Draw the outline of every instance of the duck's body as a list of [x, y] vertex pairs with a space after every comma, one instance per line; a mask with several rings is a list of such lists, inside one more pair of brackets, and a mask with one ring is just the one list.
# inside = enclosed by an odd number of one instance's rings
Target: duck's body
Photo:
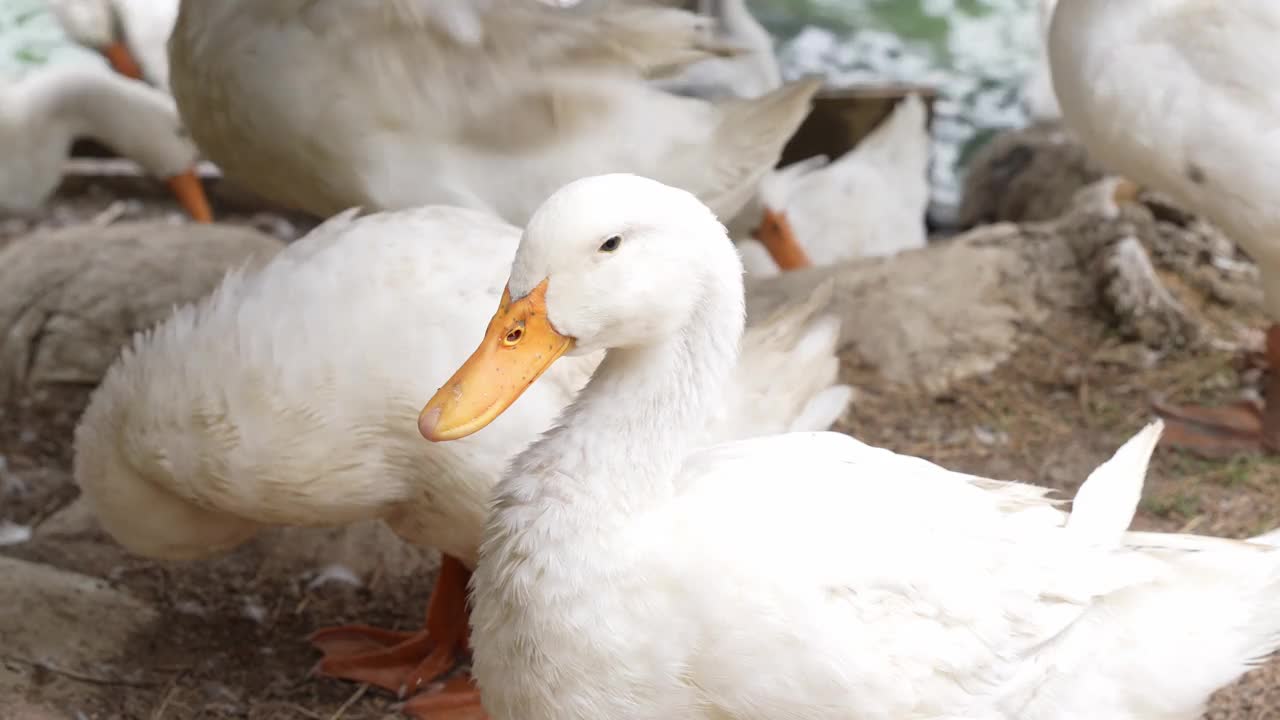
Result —
[[[713, 216], [688, 194], [630, 175], [580, 180], [554, 195], [530, 222], [512, 267], [507, 294], [478, 349], [423, 408], [419, 430], [434, 442], [463, 438], [500, 414], [524, 387], [508, 376], [535, 377], [563, 354], [609, 352], [558, 426], [516, 457], [497, 489], [474, 580], [473, 671], [494, 720], [869, 718], [1194, 720], [1211, 694], [1280, 644], [1280, 550], [1265, 544], [1127, 531], [1161, 426], [1150, 425], [1087, 479], [1068, 518], [1039, 488], [964, 475], [830, 433], [780, 435], [693, 451], [684, 438], [697, 427], [733, 369], [743, 310], [741, 267]], [[513, 326], [526, 329], [514, 343], [508, 334]], [[693, 236], [722, 241], [685, 244]]]
[[[1280, 32], [1280, 5], [1266, 0], [1214, 3], [1197, 0], [1159, 0], [1141, 3], [1110, 3], [1105, 0], [1060, 0], [1051, 23], [1049, 44], [1054, 86], [1067, 125], [1099, 160], [1128, 178], [1163, 191], [1224, 229], [1258, 263], [1266, 308], [1274, 323], [1280, 320], [1280, 208], [1273, 204], [1270, 191], [1280, 173], [1280, 95], [1272, 75], [1280, 60], [1280, 47], [1273, 42]], [[1280, 448], [1280, 414], [1242, 408], [1209, 410], [1172, 409], [1171, 437], [1204, 450]], [[1268, 332], [1268, 361], [1276, 384], [1267, 387], [1267, 396], [1280, 398], [1280, 328]]]
[[[462, 600], [469, 567], [473, 568], [490, 492], [510, 457], [548, 427], [601, 359], [587, 356], [550, 372], [501, 424], [456, 446], [432, 446], [418, 436], [414, 421], [422, 393], [430, 394], [464, 357], [501, 290], [507, 261], [514, 253], [521, 231], [480, 212], [447, 206], [355, 217], [340, 214], [290, 246], [255, 275], [232, 275], [207, 299], [139, 338], [105, 377], [76, 433], [76, 476], [106, 529], [130, 550], [158, 558], [191, 558], [230, 548], [268, 525], [332, 525], [379, 517], [410, 542], [439, 549], [456, 565], [433, 595], [458, 601], [428, 616], [434, 645], [443, 649], [434, 671], [448, 670], [466, 623]], [[850, 390], [835, 385], [837, 327], [824, 319], [791, 316], [763, 322], [747, 337], [741, 396], [703, 430], [706, 441], [783, 431], [795, 421], [810, 429], [827, 427], [843, 412]], [[432, 677], [405, 678], [428, 653], [404, 651], [398, 666], [384, 662], [377, 670], [343, 652], [361, 632], [344, 629], [322, 633], [316, 641], [330, 653], [324, 671], [396, 688]]]
[[190, 214], [198, 220], [206, 221], [210, 218], [209, 207], [192, 169], [198, 152], [184, 133], [171, 100], [158, 91], [90, 63], [52, 64], [13, 82], [0, 85], [0, 208], [8, 212], [29, 213], [40, 208], [61, 182], [64, 164], [74, 140], [83, 137], [97, 139], [134, 161], [151, 174], [166, 181]]
[[720, 46], [710, 38], [706, 19], [679, 10], [624, 4], [568, 12], [531, 1], [480, 9], [484, 43], [459, 42], [441, 28], [433, 0], [386, 0], [378, 4], [328, 0], [235, 0], [219, 3], [183, 1], [170, 44], [171, 83], [181, 111], [201, 149], [230, 176], [278, 203], [325, 217], [348, 208], [397, 209], [440, 203], [488, 211], [518, 226], [557, 187], [580, 176], [623, 169], [647, 173], [692, 190], [728, 219], [745, 205], [806, 113], [819, 81], [799, 81], [759, 99], [712, 102], [669, 94], [647, 84], [648, 77], [715, 55]]
[[[884, 121], [841, 158], [829, 163], [824, 155], [806, 159], [769, 173], [760, 184], [760, 199], [766, 213], [761, 233], [779, 232], [774, 226], [785, 224], [814, 265], [828, 265], [856, 257], [889, 256], [905, 250], [920, 248], [927, 243], [926, 215], [930, 191], [928, 180], [930, 149], [927, 108], [918, 95], [906, 97]], [[767, 274], [777, 269], [764, 263], [746, 266], [754, 274]], [[764, 253], [756, 253], [754, 257], [765, 259]]]

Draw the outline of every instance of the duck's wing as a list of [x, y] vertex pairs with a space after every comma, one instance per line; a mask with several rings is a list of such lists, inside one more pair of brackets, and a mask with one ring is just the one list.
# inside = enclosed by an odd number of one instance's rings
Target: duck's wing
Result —
[[[684, 553], [675, 564], [691, 587], [687, 609], [705, 628], [692, 683], [727, 716], [748, 716], [747, 708], [805, 706], [806, 702], [847, 709], [848, 716], [923, 717], [1083, 717], [1130, 708], [1134, 717], [1184, 717], [1278, 640], [1280, 602], [1269, 595], [1280, 589], [1280, 553], [1248, 542], [1152, 549], [1129, 544], [1123, 535], [1157, 430], [1149, 427], [1089, 479], [1099, 492], [1082, 498], [1081, 509], [1095, 520], [1070, 527], [1048, 497], [1036, 489], [974, 478], [831, 433], [793, 434], [719, 446], [694, 454], [682, 475], [677, 511], [663, 517], [668, 542]], [[729, 659], [787, 657], [779, 683], [745, 683], [722, 668]]]
[[299, 18], [309, 26], [343, 42], [403, 42], [411, 58], [416, 44], [435, 44], [435, 51], [462, 53], [472, 62], [484, 62], [490, 68], [525, 74], [553, 69], [628, 68], [642, 75], [670, 72], [699, 60], [736, 53], [735, 47], [715, 39], [712, 20], [683, 10], [619, 0], [595, 0], [571, 11], [536, 0], [362, 0], [357, 2], [326, 0], [298, 8]]

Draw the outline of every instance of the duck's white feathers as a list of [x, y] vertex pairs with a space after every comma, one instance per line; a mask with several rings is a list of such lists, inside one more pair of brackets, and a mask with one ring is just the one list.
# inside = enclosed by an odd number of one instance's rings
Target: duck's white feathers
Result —
[[929, 199], [928, 168], [930, 144], [926, 105], [917, 95], [906, 97], [887, 118], [851, 150], [833, 162], [819, 155], [766, 174], [759, 187], [760, 201], [768, 208], [785, 212], [795, 234], [814, 263], [825, 265], [852, 258], [891, 255], [904, 250], [923, 247], [927, 240], [925, 215]]
[[1066, 124], [1109, 169], [1169, 194], [1222, 227], [1259, 263], [1268, 312], [1280, 319], [1280, 215], [1268, 191], [1280, 176], [1280, 90], [1272, 78], [1280, 53], [1274, 39], [1280, 32], [1280, 5], [1266, 0], [1220, 3], [1201, 0], [1158, 0], [1142, 3], [1109, 3], [1099, 0], [1059, 2], [1049, 32], [1049, 50], [1054, 84]]
[[[507, 677], [519, 688], [485, 688], [487, 706], [501, 718], [512, 713], [507, 696], [535, 697], [565, 717], [805, 719], [820, 718], [911, 718], [987, 720], [1063, 720], [1083, 718], [1190, 720], [1199, 716], [1207, 695], [1271, 651], [1280, 640], [1280, 551], [1253, 544], [1182, 536], [1097, 538], [1065, 528], [1065, 517], [1039, 489], [974, 478], [831, 433], [803, 433], [748, 440], [694, 452], [674, 481], [675, 497], [653, 512], [629, 519], [619, 534], [594, 527], [607, 567], [583, 558], [573, 560], [573, 572], [542, 566], [536, 579], [519, 565], [480, 572], [505, 573], [503, 589], [538, 607], [609, 583], [592, 607], [530, 609], [530, 618], [559, 614], [563, 627], [538, 627], [539, 646], [512, 645], [557, 658], [556, 671], [533, 679], [499, 669], [510, 657], [476, 652], [478, 677]], [[570, 663], [606, 662], [620, 656], [655, 680], [647, 686], [617, 667], [608, 675]], [[472, 620], [488, 642], [521, 624], [514, 618], [476, 614]], [[1153, 430], [1122, 451], [1117, 470], [1141, 472]]]
[[92, 138], [106, 144], [159, 178], [169, 178], [191, 167], [198, 153], [181, 126], [172, 99], [155, 89], [112, 72], [105, 64], [71, 62], [51, 65], [0, 88], [0, 208], [11, 211], [30, 211], [39, 207], [61, 181], [64, 164], [75, 138]]
[[[499, 300], [521, 231], [480, 212], [447, 206], [357, 217], [354, 210], [336, 216], [290, 246], [257, 273], [233, 272], [210, 297], [134, 340], [101, 383], [77, 430], [75, 474], [109, 532], [135, 552], [166, 557], [197, 557], [236, 545], [264, 525], [328, 525], [381, 517], [412, 542], [435, 547], [470, 563], [478, 543], [488, 495], [507, 459], [533, 440], [584, 385], [601, 356], [561, 359], [492, 426], [463, 441], [436, 446], [420, 438], [415, 419], [422, 405], [476, 346]], [[725, 420], [709, 424], [708, 432], [719, 438], [743, 437], [788, 427], [810, 399], [835, 383], [834, 345], [811, 339], [829, 332], [811, 302], [798, 311], [756, 323], [744, 339], [744, 360]], [[761, 361], [775, 370], [772, 376], [755, 375]]]
[[647, 85], [646, 77], [722, 51], [707, 33], [708, 20], [676, 9], [608, 4], [593, 12], [567, 12], [531, 4], [483, 14], [485, 42], [475, 46], [454, 42], [412, 1], [348, 3], [340, 0], [238, 0], [219, 4], [184, 1], [170, 44], [171, 83], [185, 120], [204, 151], [231, 176], [280, 203], [326, 216], [355, 205], [376, 209], [400, 209], [434, 202], [483, 209], [521, 226], [542, 199], [573, 178], [624, 169], [663, 178], [699, 194], [727, 218], [743, 204], [808, 110], [817, 82], [796, 84], [752, 103], [713, 103], [670, 95]]

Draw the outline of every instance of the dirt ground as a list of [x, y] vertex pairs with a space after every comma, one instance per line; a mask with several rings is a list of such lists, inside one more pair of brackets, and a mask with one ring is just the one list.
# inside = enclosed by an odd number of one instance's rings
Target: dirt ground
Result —
[[[392, 696], [346, 683], [308, 676], [317, 657], [304, 638], [315, 627], [352, 620], [410, 629], [420, 617], [432, 577], [387, 578], [358, 587], [336, 583], [314, 585], [304, 577], [260, 573], [270, 536], [217, 560], [166, 566], [127, 554], [98, 533], [40, 535], [39, 526], [77, 496], [69, 476], [71, 431], [85, 397], [78, 393], [48, 393], [3, 409], [0, 423], [0, 520], [37, 527], [34, 540], [0, 547], [0, 554], [98, 577], [153, 606], [160, 616], [129, 638], [118, 661], [72, 670], [14, 654], [0, 639], [0, 669], [26, 677], [26, 700], [63, 713], [48, 717], [200, 720], [219, 718], [345, 718], [357, 720], [395, 716]], [[1243, 387], [1257, 387], [1258, 374], [1227, 353], [1181, 351], [1154, 359], [1132, 351], [1103, 318], [1084, 313], [1032, 329], [1035, 338], [992, 375], [963, 382], [942, 398], [931, 399], [885, 387], [856, 357], [844, 357], [843, 379], [860, 389], [855, 405], [838, 427], [868, 442], [931, 459], [948, 467], [998, 478], [1023, 480], [1072, 492], [1092, 469], [1150, 417], [1149, 402], [1156, 394], [1178, 399], [1235, 399]], [[1260, 457], [1210, 463], [1161, 448], [1149, 474], [1137, 527], [1242, 537], [1280, 526], [1280, 462]], [[1208, 715], [1215, 720], [1280, 719], [1280, 662], [1273, 661], [1217, 696]], [[42, 222], [79, 222], [112, 207], [112, 197], [90, 192], [59, 201]], [[137, 217], [173, 211], [151, 200], [126, 206], [123, 217]], [[233, 221], [280, 228], [273, 218], [244, 216]], [[11, 708], [0, 708], [0, 718], [45, 717]], [[0, 242], [26, 229], [0, 225]]]

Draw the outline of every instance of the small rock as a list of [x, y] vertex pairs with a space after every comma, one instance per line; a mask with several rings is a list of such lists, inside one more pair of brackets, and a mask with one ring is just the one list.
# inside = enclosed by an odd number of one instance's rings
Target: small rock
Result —
[[112, 588], [103, 580], [11, 558], [0, 557], [0, 626], [4, 665], [22, 675], [29, 675], [34, 672], [71, 673], [108, 682], [137, 680], [121, 669], [132, 663], [116, 664], [131, 636], [159, 617], [151, 607], [126, 593]]
[[93, 388], [130, 336], [168, 316], [175, 306], [197, 300], [212, 290], [228, 270], [240, 266], [259, 267], [283, 246], [279, 240], [246, 228], [215, 225], [174, 225], [163, 221], [118, 223], [104, 228], [90, 224], [34, 233], [16, 240], [0, 250], [0, 404], [33, 389], [52, 386]]
[[1090, 158], [1082, 145], [1076, 141], [1058, 124], [1047, 123], [1001, 133], [976, 152], [968, 167], [958, 220], [961, 228], [970, 228], [989, 223], [1047, 221], [1058, 217], [1071, 207], [1073, 192], [1104, 177], [1104, 169]]

